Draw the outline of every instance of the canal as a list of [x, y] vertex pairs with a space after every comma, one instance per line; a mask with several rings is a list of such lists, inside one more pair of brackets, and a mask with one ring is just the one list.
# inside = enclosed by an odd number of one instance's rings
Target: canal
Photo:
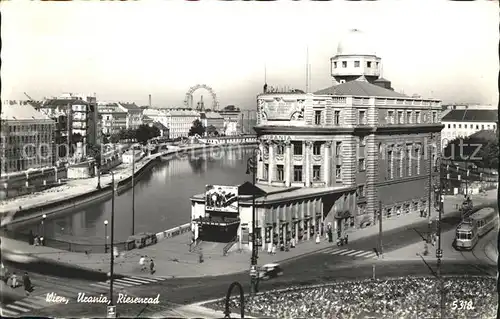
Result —
[[[246, 174], [246, 161], [251, 155], [252, 147], [232, 147], [221, 150], [188, 153], [184, 156], [175, 156], [171, 159], [162, 161], [143, 174], [135, 187], [135, 233], [146, 232], [156, 233], [168, 229], [190, 222], [191, 206], [189, 198], [194, 194], [203, 193], [206, 184], [237, 185], [247, 180], [251, 182], [251, 177]], [[111, 199], [65, 214], [47, 219], [42, 227], [39, 220], [30, 224], [22, 225], [22, 232], [27, 232], [32, 229], [35, 234], [44, 234], [49, 238], [78, 243], [101, 244], [106, 232], [109, 239], [110, 231], [110, 223], [105, 231], [104, 220], [111, 221]], [[124, 242], [132, 232], [132, 188], [115, 197], [115, 242]]]

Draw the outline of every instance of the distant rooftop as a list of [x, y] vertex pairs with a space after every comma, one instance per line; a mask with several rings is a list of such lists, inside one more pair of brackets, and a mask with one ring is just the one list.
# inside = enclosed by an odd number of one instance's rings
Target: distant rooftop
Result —
[[441, 121], [444, 122], [498, 122], [498, 111], [494, 110], [480, 109], [459, 109], [461, 110], [455, 109], [457, 110], [452, 110], [442, 117]]
[[370, 83], [366, 81], [359, 80], [355, 80], [344, 83], [326, 88], [315, 92], [314, 94], [319, 95], [341, 95], [364, 96], [368, 96], [404, 98], [409, 98], [407, 95], [400, 93], [387, 89], [381, 87]]
[[48, 116], [38, 111], [32, 106], [28, 104], [19, 104], [3, 103], [2, 108], [2, 112], [0, 116], [2, 120], [52, 120]]
[[123, 102], [119, 102], [119, 106], [120, 105], [128, 110], [142, 110], [139, 106], [134, 103]]
[[87, 102], [80, 99], [73, 99], [58, 98], [54, 99], [50, 99], [46, 100], [43, 102], [41, 107], [46, 108], [51, 108], [60, 106], [75, 105], [85, 105], [89, 104]]
[[200, 113], [200, 118], [203, 119], [223, 119], [223, 118], [219, 113], [211, 112], [204, 112]]

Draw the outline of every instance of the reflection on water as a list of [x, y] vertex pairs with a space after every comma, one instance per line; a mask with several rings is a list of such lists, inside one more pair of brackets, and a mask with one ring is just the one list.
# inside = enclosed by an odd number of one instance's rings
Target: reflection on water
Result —
[[[144, 232], [159, 232], [189, 222], [191, 213], [190, 196], [203, 192], [206, 184], [236, 185], [250, 179], [246, 174], [246, 160], [251, 154], [251, 149], [234, 148], [221, 151], [214, 151], [203, 154], [188, 154], [158, 164], [143, 175], [135, 187], [135, 233]], [[38, 221], [30, 225], [24, 225], [22, 229], [31, 229], [34, 233], [52, 238], [71, 241], [99, 243], [103, 243], [105, 231], [110, 238], [110, 223], [105, 230], [104, 220], [111, 221], [111, 199], [104, 202], [98, 203], [72, 213], [46, 220], [43, 226]], [[115, 241], [124, 241], [132, 232], [132, 191], [131, 189], [115, 197]]]

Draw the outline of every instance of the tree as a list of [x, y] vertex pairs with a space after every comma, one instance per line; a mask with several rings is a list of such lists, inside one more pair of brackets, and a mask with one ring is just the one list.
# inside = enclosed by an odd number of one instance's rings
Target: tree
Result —
[[192, 126], [189, 131], [188, 136], [192, 136], [196, 135], [203, 136], [205, 132], [205, 128], [201, 122], [201, 121], [197, 119], [193, 122]]
[[148, 142], [147, 141], [155, 137], [160, 136], [160, 131], [157, 127], [153, 126], [151, 127], [148, 125], [144, 124], [139, 126], [135, 132], [135, 135], [138, 142], [144, 145]]
[[498, 140], [496, 134], [479, 134], [481, 131], [469, 137], [455, 139], [449, 142], [443, 152], [445, 158], [457, 161], [462, 161], [469, 160], [469, 162], [473, 163], [479, 167], [486, 168], [498, 168], [498, 163], [499, 151]]
[[207, 135], [212, 136], [218, 136], [219, 134], [216, 128], [214, 127], [216, 126], [211, 125], [207, 127], [206, 130]]

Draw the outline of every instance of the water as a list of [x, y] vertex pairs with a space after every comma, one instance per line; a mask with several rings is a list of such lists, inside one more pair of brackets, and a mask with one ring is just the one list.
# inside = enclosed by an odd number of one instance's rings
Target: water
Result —
[[[191, 218], [191, 206], [190, 197], [195, 194], [204, 193], [205, 184], [236, 185], [252, 179], [246, 172], [246, 161], [251, 155], [252, 148], [244, 148], [236, 147], [227, 149], [220, 154], [189, 154], [184, 158], [175, 157], [169, 160], [157, 164], [149, 171], [145, 172], [135, 187], [135, 233], [144, 232], [156, 233], [168, 229], [190, 222]], [[102, 243], [105, 235], [110, 236], [111, 206], [111, 199], [75, 211], [67, 214], [47, 219], [42, 227], [39, 221], [22, 227], [24, 232], [30, 229], [36, 234], [43, 234], [47, 237], [66, 241], [98, 244]], [[115, 198], [115, 242], [125, 241], [132, 233], [132, 188]], [[106, 232], [104, 224], [105, 219], [109, 222]]]

